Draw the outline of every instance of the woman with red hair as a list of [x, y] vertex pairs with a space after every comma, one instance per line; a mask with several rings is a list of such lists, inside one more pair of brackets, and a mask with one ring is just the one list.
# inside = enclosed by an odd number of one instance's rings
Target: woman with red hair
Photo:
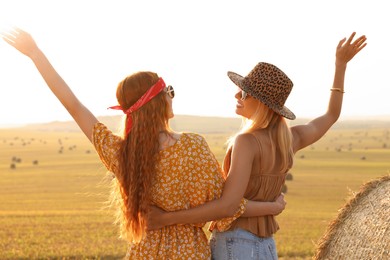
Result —
[[[173, 117], [172, 102], [174, 91], [172, 87], [166, 85], [163, 79], [153, 72], [138, 72], [127, 77], [118, 84], [116, 94], [119, 105], [110, 108], [123, 111], [126, 116], [125, 127], [122, 137], [115, 135], [90, 112], [77, 98], [65, 82], [56, 71], [30, 35], [22, 30], [16, 29], [2, 35], [5, 41], [31, 59], [51, 90], [69, 112], [89, 140], [93, 143], [101, 160], [108, 170], [115, 175], [114, 181], [113, 200], [118, 208], [117, 221], [120, 225], [121, 237], [129, 241], [128, 259], [209, 259], [210, 253], [207, 238], [202, 228], [206, 223], [174, 225], [153, 231], [147, 229], [147, 219], [150, 205], [155, 205], [169, 211], [174, 211], [196, 207], [208, 201], [219, 198], [222, 192], [224, 181], [221, 167], [203, 137], [194, 133], [176, 133], [169, 128], [169, 119]], [[284, 200], [280, 197], [277, 201], [269, 203], [249, 202], [243, 199], [227, 210], [221, 213], [221, 217], [232, 217], [221, 221], [227, 228], [230, 223], [244, 212], [246, 204], [251, 207], [245, 214], [260, 215], [279, 214], [284, 208]]]

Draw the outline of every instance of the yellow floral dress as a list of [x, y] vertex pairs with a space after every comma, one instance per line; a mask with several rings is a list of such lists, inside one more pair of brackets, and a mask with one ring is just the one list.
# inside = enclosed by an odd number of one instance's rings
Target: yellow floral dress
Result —
[[[195, 207], [209, 201], [219, 198], [222, 192], [224, 181], [220, 165], [203, 137], [194, 133], [183, 133], [178, 141], [172, 146], [160, 151], [160, 158], [151, 192], [153, 203], [167, 211], [175, 211]], [[164, 259], [168, 260], [181, 259], [210, 259], [210, 251], [208, 240], [202, 228], [207, 223], [198, 223], [200, 224], [171, 225], [158, 230], [148, 231], [146, 237], [139, 243], [130, 243], [126, 259]], [[93, 143], [101, 160], [108, 170], [116, 174], [119, 145], [122, 138], [113, 134], [103, 123], [98, 123], [94, 126], [93, 137]], [[243, 200], [235, 216], [224, 220], [221, 225], [227, 229], [233, 221], [241, 215], [245, 209], [246, 200]]]

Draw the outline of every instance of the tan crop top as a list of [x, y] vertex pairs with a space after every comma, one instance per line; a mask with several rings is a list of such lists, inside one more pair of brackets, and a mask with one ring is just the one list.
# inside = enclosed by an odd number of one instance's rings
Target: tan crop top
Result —
[[[249, 200], [258, 201], [275, 201], [277, 197], [281, 194], [284, 183], [285, 182], [286, 172], [280, 172], [279, 168], [280, 162], [280, 158], [273, 153], [271, 153], [271, 142], [268, 133], [265, 131], [252, 134], [255, 138], [259, 147], [259, 163], [254, 163], [251, 176], [244, 197]], [[235, 220], [231, 225], [230, 230], [240, 228], [248, 231], [260, 237], [270, 237], [280, 228], [274, 216], [268, 215], [269, 216], [251, 217], [241, 217]], [[289, 170], [292, 166], [292, 159], [289, 168]]]

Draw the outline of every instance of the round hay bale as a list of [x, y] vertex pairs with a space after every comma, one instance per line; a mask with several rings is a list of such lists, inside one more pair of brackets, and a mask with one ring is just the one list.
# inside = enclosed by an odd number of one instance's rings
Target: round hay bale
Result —
[[331, 222], [323, 237], [319, 241], [314, 259], [390, 259], [390, 175], [386, 175], [381, 178], [371, 181], [363, 185], [360, 191], [346, 203], [346, 205], [340, 209], [339, 213], [335, 220]]

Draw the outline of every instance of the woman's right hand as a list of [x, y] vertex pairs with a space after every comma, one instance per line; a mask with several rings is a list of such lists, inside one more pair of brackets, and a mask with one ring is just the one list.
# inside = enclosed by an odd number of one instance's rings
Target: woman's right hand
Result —
[[30, 34], [26, 32], [19, 28], [15, 28], [11, 30], [6, 32], [1, 32], [1, 35], [4, 40], [10, 45], [25, 55], [31, 58], [38, 49], [38, 47], [33, 38]]
[[167, 219], [165, 218], [168, 213], [162, 209], [156, 206], [150, 206], [148, 214], [147, 225], [147, 229], [149, 230], [153, 230], [160, 229], [168, 225], [169, 225], [166, 221]]
[[44, 54], [39, 48], [30, 34], [18, 28], [15, 28], [7, 32], [1, 32], [0, 35], [7, 43], [31, 59], [50, 89], [68, 111], [75, 120], [88, 139], [92, 142], [93, 128], [98, 121], [94, 115], [80, 102], [66, 83], [53, 67], [50, 62]]

